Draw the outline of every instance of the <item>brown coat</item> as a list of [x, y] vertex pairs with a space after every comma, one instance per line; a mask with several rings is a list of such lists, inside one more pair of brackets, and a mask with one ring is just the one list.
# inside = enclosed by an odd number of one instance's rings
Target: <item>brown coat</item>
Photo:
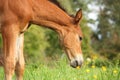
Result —
[[[24, 65], [23, 48], [24, 32], [26, 31], [30, 24], [34, 24], [41, 25], [45, 27], [49, 28], [56, 31], [59, 34], [61, 42], [62, 43], [70, 61], [70, 65], [73, 67], [81, 66], [83, 61], [81, 46], [81, 42], [82, 34], [81, 30], [79, 26], [79, 22], [82, 16], [82, 14], [81, 10], [79, 10], [74, 18], [71, 17], [62, 10], [48, 0], [0, 0], [0, 30], [2, 34], [3, 42], [3, 52], [4, 52], [2, 60], [4, 68], [5, 76], [5, 80], [12, 80], [12, 76], [14, 72], [15, 71], [17, 78], [17, 80], [22, 80], [24, 71]], [[79, 39], [80, 37], [80, 41]]]

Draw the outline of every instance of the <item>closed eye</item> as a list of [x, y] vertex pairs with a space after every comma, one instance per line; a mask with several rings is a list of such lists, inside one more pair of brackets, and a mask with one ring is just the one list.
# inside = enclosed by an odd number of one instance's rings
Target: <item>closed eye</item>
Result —
[[80, 42], [82, 39], [82, 37], [79, 37]]

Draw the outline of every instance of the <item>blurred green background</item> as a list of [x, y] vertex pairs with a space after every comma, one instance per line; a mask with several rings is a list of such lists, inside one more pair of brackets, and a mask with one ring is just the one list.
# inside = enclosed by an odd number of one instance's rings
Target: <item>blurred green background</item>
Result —
[[[88, 58], [95, 58], [96, 56], [103, 61], [104, 60], [110, 61], [112, 62], [117, 60], [120, 64], [120, 1], [116, 0], [53, 0], [56, 4], [56, 2], [70, 15], [76, 15], [74, 14], [78, 11], [76, 10], [82, 9], [83, 13], [83, 17], [81, 21], [80, 25], [82, 29], [84, 37], [82, 43], [82, 48], [85, 59]], [[37, 63], [46, 62], [52, 60], [57, 60], [65, 56], [64, 51], [63, 52], [61, 45], [60, 47], [59, 39], [58, 35], [53, 31], [49, 29], [45, 28], [35, 25], [31, 25], [31, 27], [25, 33], [25, 41], [24, 52], [26, 63]], [[0, 48], [2, 51], [2, 40], [0, 37]]]

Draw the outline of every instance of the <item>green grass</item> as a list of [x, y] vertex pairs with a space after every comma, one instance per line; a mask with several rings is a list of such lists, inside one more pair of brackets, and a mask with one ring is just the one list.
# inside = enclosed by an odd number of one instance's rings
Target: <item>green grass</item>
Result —
[[[51, 63], [51, 65], [49, 64], [50, 65], [40, 64], [32, 64], [26, 65], [26, 67], [24, 75], [24, 80], [120, 80], [120, 69], [117, 65], [115, 66], [103, 67], [105, 68], [97, 67], [93, 68], [90, 66], [84, 64], [82, 68], [78, 69], [75, 69], [71, 68], [65, 60], [59, 60], [61, 61]], [[0, 80], [3, 80], [4, 79], [3, 70], [4, 69], [0, 68]], [[13, 79], [14, 80], [15, 80], [15, 75]]]

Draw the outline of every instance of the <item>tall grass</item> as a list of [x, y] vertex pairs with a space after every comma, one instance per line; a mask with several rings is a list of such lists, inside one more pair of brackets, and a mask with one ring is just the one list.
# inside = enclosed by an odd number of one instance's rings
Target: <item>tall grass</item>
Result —
[[[68, 64], [68, 63], [64, 58], [63, 60], [57, 61], [53, 61], [50, 66], [50, 63], [49, 65], [43, 64], [32, 64], [26, 65], [26, 67], [24, 76], [24, 80], [120, 80], [120, 69], [118, 65], [112, 66], [104, 66], [98, 67], [94, 65], [89, 66], [86, 64], [84, 64], [82, 68], [76, 69], [71, 68]], [[0, 68], [0, 80], [3, 80], [4, 79], [3, 70], [4, 69]], [[12, 79], [15, 80], [15, 77]]]

